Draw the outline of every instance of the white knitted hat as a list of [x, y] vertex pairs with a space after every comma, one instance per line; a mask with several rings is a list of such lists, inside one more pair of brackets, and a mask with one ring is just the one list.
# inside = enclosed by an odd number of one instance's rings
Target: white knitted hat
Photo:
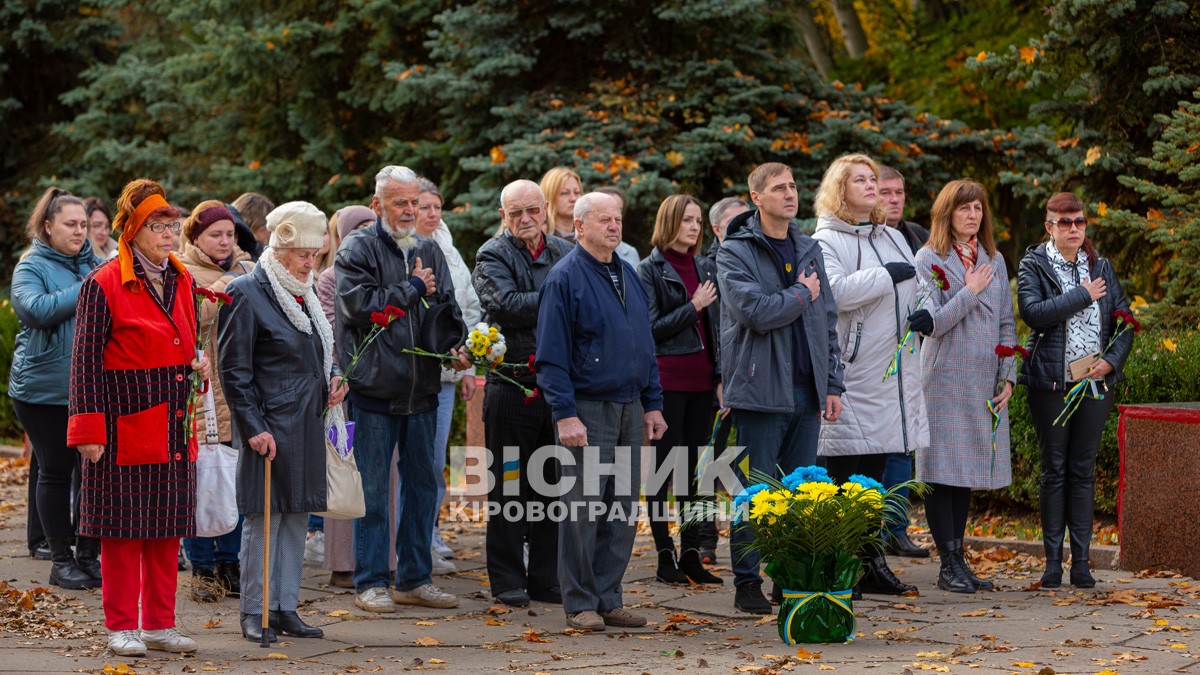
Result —
[[326, 217], [319, 209], [310, 203], [301, 201], [294, 201], [280, 205], [266, 216], [266, 227], [270, 233], [269, 246], [276, 249], [298, 248], [319, 249], [323, 246], [328, 224]]

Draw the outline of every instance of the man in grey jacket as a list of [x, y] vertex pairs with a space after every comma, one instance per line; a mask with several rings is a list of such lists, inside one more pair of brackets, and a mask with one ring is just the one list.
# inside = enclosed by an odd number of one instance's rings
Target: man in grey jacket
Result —
[[[722, 348], [726, 406], [732, 409], [738, 431], [738, 444], [745, 447], [751, 469], [778, 476], [815, 462], [821, 416], [835, 421], [841, 413], [842, 371], [836, 328], [837, 315], [818, 243], [802, 233], [792, 220], [798, 209], [798, 193], [790, 168], [777, 162], [758, 166], [749, 176], [750, 197], [759, 210], [740, 215], [731, 221], [717, 257], [722, 304]], [[732, 536], [735, 583], [735, 608], [752, 613], [769, 614], [772, 607], [761, 591], [757, 552], [743, 550], [754, 535], [748, 527], [739, 527]]]

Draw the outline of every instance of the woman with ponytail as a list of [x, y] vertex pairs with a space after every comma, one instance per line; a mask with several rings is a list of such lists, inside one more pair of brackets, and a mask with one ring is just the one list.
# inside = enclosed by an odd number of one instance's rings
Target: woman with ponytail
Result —
[[82, 535], [76, 540], [72, 516], [72, 476], [79, 466], [79, 456], [66, 443], [69, 360], [72, 348], [76, 307], [84, 280], [101, 263], [88, 240], [88, 222], [83, 201], [62, 189], [52, 186], [41, 196], [26, 225], [31, 245], [13, 271], [11, 301], [21, 325], [15, 344], [8, 389], [16, 414], [30, 439], [38, 470], [31, 514], [36, 514], [51, 550], [52, 567], [49, 578], [50, 585], [75, 590], [100, 587], [99, 540]]
[[[1040, 506], [1046, 566], [1041, 582], [1043, 588], [1059, 588], [1062, 583], [1062, 547], [1065, 533], [1069, 529], [1071, 554], [1070, 583], [1079, 588], [1092, 588], [1096, 584], [1088, 563], [1094, 511], [1095, 464], [1102, 433], [1115, 398], [1108, 391], [1124, 378], [1123, 368], [1132, 347], [1133, 332], [1124, 330], [1113, 340], [1118, 327], [1113, 312], [1129, 310], [1129, 304], [1110, 260], [1100, 257], [1085, 232], [1088, 222], [1082, 200], [1072, 193], [1058, 193], [1047, 202], [1045, 220], [1046, 240], [1028, 249], [1018, 271], [1018, 304], [1021, 317], [1031, 329], [1028, 345], [1029, 356], [1023, 363], [1017, 382], [1028, 387], [1027, 400], [1041, 450]], [[1090, 380], [1078, 409], [1062, 421], [1066, 392], [1083, 380]]]
[[163, 188], [151, 179], [137, 179], [126, 185], [117, 203], [114, 229], [120, 233], [117, 258], [84, 280], [80, 295], [71, 360], [67, 442], [83, 456], [79, 533], [102, 539], [103, 607], [111, 651], [122, 656], [144, 655], [147, 648], [180, 653], [196, 651], [197, 643], [174, 628], [179, 538], [195, 535], [195, 479], [196, 437], [190, 424], [196, 413], [190, 392], [208, 387], [209, 361], [196, 353], [197, 325], [193, 278], [172, 252], [174, 235], [182, 231], [178, 210], [168, 205]]

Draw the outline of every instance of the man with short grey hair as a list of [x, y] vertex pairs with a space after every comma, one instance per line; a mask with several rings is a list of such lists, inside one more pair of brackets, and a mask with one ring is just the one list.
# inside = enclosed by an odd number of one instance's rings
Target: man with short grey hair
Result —
[[[441, 591], [431, 583], [431, 536], [437, 512], [436, 494], [441, 475], [434, 467], [434, 441], [440, 361], [403, 353], [404, 349], [419, 347], [440, 353], [460, 340], [463, 330], [448, 266], [436, 241], [416, 235], [415, 228], [420, 190], [416, 174], [404, 166], [387, 166], [377, 174], [375, 194], [371, 206], [379, 218], [375, 224], [349, 234], [336, 254], [337, 288], [335, 322], [340, 363], [349, 365], [357, 348], [374, 326], [372, 316], [393, 305], [406, 312], [363, 351], [349, 380], [348, 417], [355, 422], [355, 457], [361, 474], [366, 508], [365, 517], [355, 520], [355, 582], [357, 607], [373, 612], [395, 612], [395, 603], [440, 608], [457, 607], [459, 598]], [[390, 594], [388, 513], [389, 460], [397, 446], [401, 494], [397, 516], [395, 589]], [[465, 358], [455, 364], [456, 369], [468, 367]]]
[[559, 530], [559, 576], [567, 625], [575, 629], [601, 631], [607, 626], [643, 627], [647, 620], [623, 608], [621, 581], [630, 559], [638, 519], [640, 448], [644, 436], [657, 441], [667, 428], [661, 412], [663, 400], [649, 319], [649, 300], [633, 268], [613, 254], [621, 238], [622, 219], [619, 204], [609, 195], [592, 192], [580, 198], [573, 206], [577, 245], [550, 273], [541, 291], [537, 331], [537, 381], [555, 421], [558, 440], [570, 455], [562, 469], [563, 500], [567, 515]]
[[713, 204], [709, 212], [710, 225], [715, 236], [714, 240], [706, 256], [715, 261], [717, 252], [724, 240], [727, 226], [733, 218], [752, 209], [743, 199], [735, 197], [726, 197]]
[[[544, 398], [526, 395], [522, 388], [536, 389], [536, 379], [533, 373], [518, 369], [506, 376], [490, 370], [485, 390], [482, 414], [486, 446], [492, 454], [492, 487], [487, 498], [498, 514], [489, 517], [486, 532], [487, 571], [493, 597], [512, 607], [527, 607], [531, 600], [561, 604], [558, 570], [558, 523], [547, 516], [530, 517], [535, 509], [545, 514], [555, 498], [538, 492], [534, 486], [558, 483], [553, 461], [543, 464], [539, 477], [527, 474], [534, 451], [555, 443], [552, 415]], [[525, 364], [535, 354], [540, 290], [550, 272], [574, 247], [568, 240], [543, 234], [548, 212], [546, 200], [538, 184], [526, 179], [507, 184], [501, 193], [502, 231], [479, 249], [472, 278], [487, 323], [497, 325], [507, 340], [506, 362]], [[517, 458], [505, 456], [506, 448], [517, 448]], [[523, 558], [525, 544], [529, 546], [527, 563]], [[520, 505], [520, 509], [506, 508], [511, 502]]]

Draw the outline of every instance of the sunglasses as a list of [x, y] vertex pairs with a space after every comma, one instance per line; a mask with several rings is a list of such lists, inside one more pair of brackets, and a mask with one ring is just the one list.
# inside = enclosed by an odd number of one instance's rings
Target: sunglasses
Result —
[[505, 213], [508, 218], [516, 220], [520, 220], [523, 216], [523, 214], [527, 214], [531, 217], [537, 217], [542, 212], [542, 208], [538, 206], [533, 206], [522, 209], [518, 208], [506, 210]]
[[1048, 224], [1053, 225], [1064, 231], [1068, 230], [1075, 226], [1079, 227], [1081, 229], [1085, 229], [1088, 223], [1088, 219], [1082, 216], [1074, 219], [1068, 218], [1061, 218], [1054, 220], [1050, 220], [1046, 221]]

